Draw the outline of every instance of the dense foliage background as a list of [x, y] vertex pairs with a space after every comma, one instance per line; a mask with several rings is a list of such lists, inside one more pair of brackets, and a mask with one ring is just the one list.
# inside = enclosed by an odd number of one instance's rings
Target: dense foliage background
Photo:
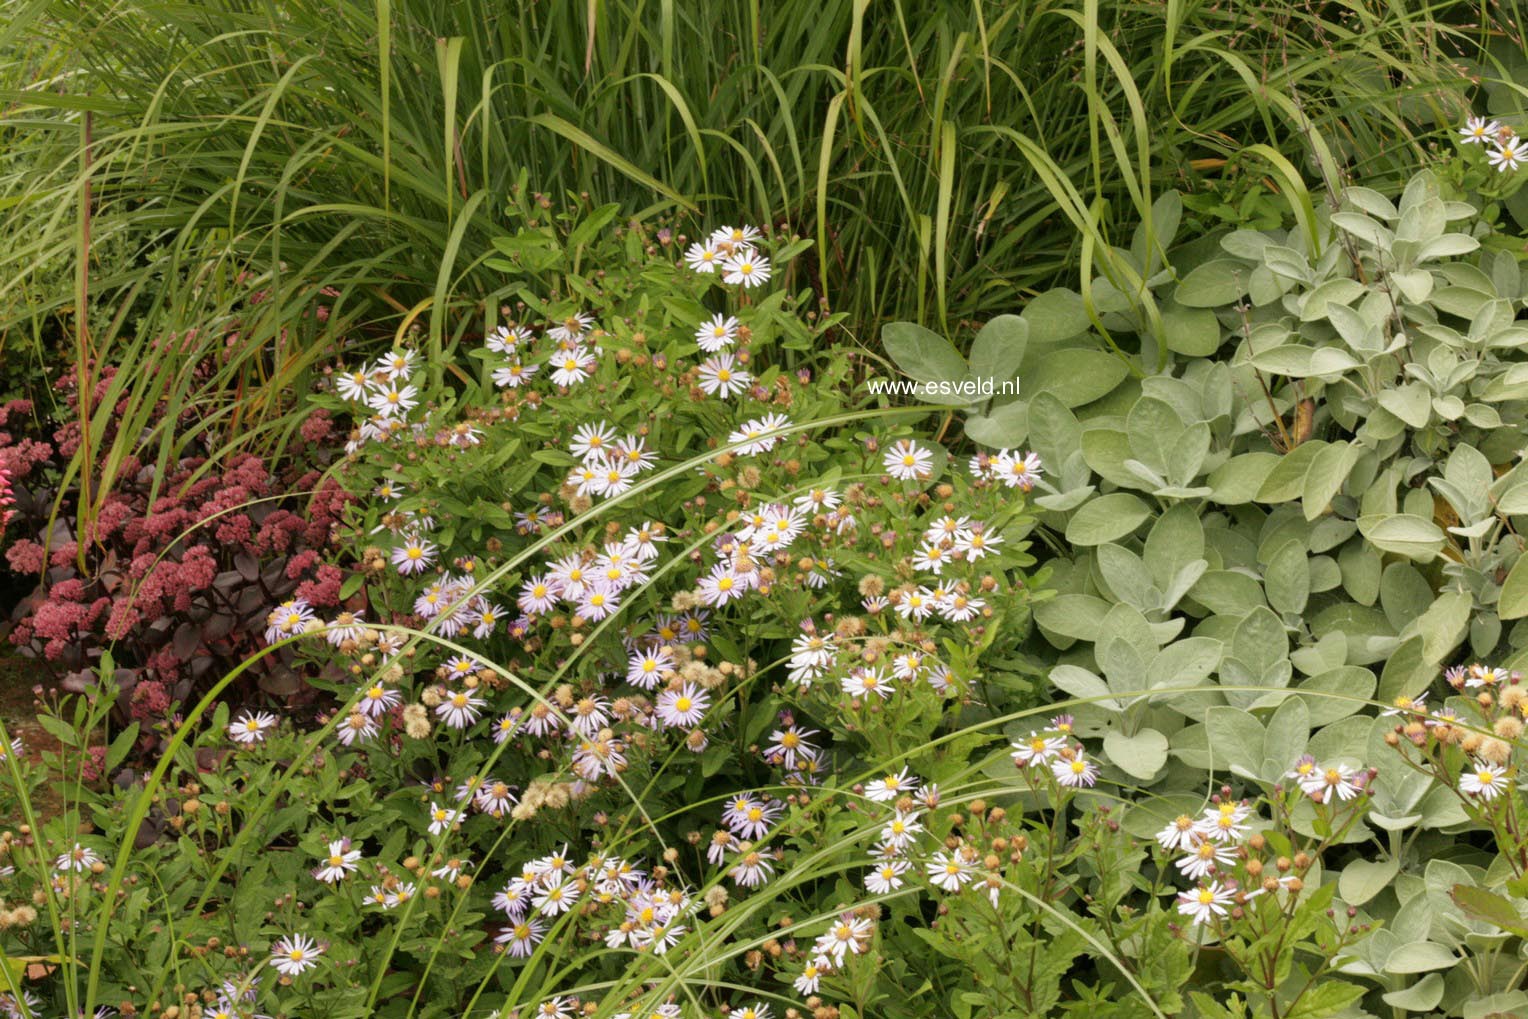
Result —
[[[1493, 1014], [1528, 1008], [1528, 806], [1518, 785], [1528, 639], [1525, 198], [1528, 56], [1517, 3], [844, 0], [169, 3], [2, 0], [0, 60], [0, 626], [37, 690], [25, 740], [0, 716], [0, 1014], [657, 1016], [1188, 1015], [1210, 1019]], [[1022, 392], [950, 396], [968, 381], [1016, 377]]]

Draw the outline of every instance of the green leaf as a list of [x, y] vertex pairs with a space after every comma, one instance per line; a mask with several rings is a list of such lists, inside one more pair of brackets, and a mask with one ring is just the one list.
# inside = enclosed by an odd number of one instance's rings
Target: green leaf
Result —
[[1261, 778], [1270, 784], [1278, 782], [1305, 749], [1310, 736], [1309, 715], [1304, 702], [1298, 698], [1291, 698], [1281, 703], [1268, 721], [1261, 749], [1262, 755]]
[[1325, 446], [1314, 457], [1304, 477], [1302, 493], [1302, 503], [1303, 515], [1307, 521], [1313, 521], [1326, 512], [1332, 499], [1341, 489], [1360, 454], [1360, 450], [1356, 445], [1344, 442]]
[[1025, 305], [1021, 317], [1029, 324], [1029, 339], [1035, 344], [1050, 344], [1069, 339], [1088, 330], [1091, 324], [1080, 294], [1064, 288], [1057, 288], [1038, 294]]
[[1497, 607], [1498, 616], [1504, 620], [1518, 619], [1528, 615], [1528, 555], [1520, 555], [1510, 571], [1502, 586]]
[[1309, 986], [1293, 1006], [1284, 1013], [1286, 1019], [1327, 1019], [1348, 1013], [1352, 1006], [1361, 1000], [1367, 990], [1363, 985], [1326, 977]]
[[1520, 937], [1528, 937], [1528, 926], [1517, 907], [1509, 900], [1486, 889], [1467, 884], [1454, 884], [1450, 892], [1450, 897], [1460, 910], [1473, 919], [1487, 923]]
[[594, 241], [598, 235], [618, 214], [621, 208], [620, 203], [609, 203], [594, 210], [568, 236], [566, 246], [570, 251]]
[[1016, 376], [1028, 345], [1029, 325], [1025, 320], [1016, 315], [999, 315], [985, 324], [974, 339], [970, 354], [970, 375], [977, 380], [992, 379], [995, 387], [1000, 388], [1004, 381], [1012, 381]]
[[1360, 516], [1357, 522], [1361, 533], [1374, 545], [1382, 550], [1401, 554], [1420, 562], [1431, 562], [1446, 543], [1444, 531], [1431, 521], [1413, 514], [1398, 513], [1394, 514], [1373, 514]]
[[1265, 733], [1264, 728], [1251, 714], [1238, 708], [1221, 705], [1209, 707], [1205, 716], [1205, 725], [1212, 757], [1217, 766], [1226, 767], [1234, 773], [1251, 780], [1257, 780]]
[[1268, 602], [1273, 609], [1287, 615], [1298, 614], [1303, 611], [1310, 595], [1311, 579], [1309, 563], [1304, 544], [1299, 539], [1291, 538], [1274, 553], [1264, 571], [1264, 585]]
[[1046, 353], [1035, 368], [1025, 375], [1024, 382], [1031, 396], [1050, 391], [1070, 409], [1099, 399], [1113, 390], [1130, 372], [1125, 360], [1101, 351], [1078, 348], [1064, 348]]
[[1167, 737], [1157, 730], [1147, 728], [1129, 736], [1117, 729], [1107, 732], [1102, 743], [1104, 751], [1110, 761], [1132, 776], [1143, 781], [1150, 781], [1166, 764], [1168, 745]]
[[1018, 447], [1023, 443], [1028, 433], [1028, 407], [1021, 401], [1014, 401], [997, 407], [987, 414], [972, 414], [967, 417], [964, 425], [967, 436], [979, 444], [997, 449]]
[[1450, 950], [1442, 945], [1425, 941], [1401, 945], [1390, 954], [1383, 967], [1384, 972], [1392, 974], [1409, 974], [1451, 968], [1460, 960]]
[[1093, 546], [1116, 540], [1130, 534], [1150, 516], [1150, 507], [1139, 498], [1128, 493], [1113, 493], [1088, 502], [1077, 511], [1067, 525], [1065, 538], [1074, 545]]
[[1205, 308], [1186, 307], [1170, 299], [1160, 309], [1164, 339], [1169, 350], [1190, 357], [1207, 357], [1215, 353], [1221, 344], [1223, 335], [1219, 321], [1214, 312]]
[[1372, 899], [1387, 887], [1399, 872], [1399, 864], [1394, 858], [1376, 861], [1356, 860], [1344, 867], [1338, 881], [1338, 894], [1349, 906], [1359, 906]]
[[1183, 277], [1173, 295], [1179, 304], [1193, 308], [1212, 308], [1233, 304], [1246, 294], [1247, 278], [1251, 270], [1239, 261], [1228, 259], [1216, 259], [1198, 266]]
[[1035, 621], [1043, 628], [1065, 637], [1090, 641], [1096, 641], [1103, 620], [1110, 609], [1109, 603], [1100, 598], [1084, 594], [1063, 594], [1038, 604], [1034, 610]]
[[1109, 688], [1102, 678], [1090, 671], [1077, 666], [1067, 665], [1060, 665], [1051, 670], [1050, 679], [1054, 685], [1076, 698], [1089, 701], [1109, 710], [1118, 711], [1122, 709], [1118, 701], [1113, 699], [1105, 699], [1110, 692]]
[[1327, 444], [1319, 440], [1308, 440], [1281, 457], [1276, 465], [1270, 470], [1255, 497], [1257, 502], [1272, 503], [1284, 502], [1303, 496], [1306, 474], [1315, 458]]
[[1253, 502], [1269, 475], [1283, 460], [1277, 454], [1263, 452], [1251, 452], [1232, 457], [1209, 474], [1208, 482], [1212, 489], [1209, 499], [1222, 505], [1237, 505]]
[[[1345, 665], [1318, 673], [1300, 681], [1298, 685], [1299, 697], [1308, 705], [1311, 727], [1319, 727], [1349, 716], [1368, 707], [1365, 702], [1373, 698], [1377, 681], [1372, 671], [1361, 666]], [[1329, 693], [1336, 696], [1320, 696]]]
[[104, 772], [110, 775], [126, 758], [138, 736], [140, 726], [136, 721], [126, 727], [112, 742], [107, 752], [104, 764]]
[[948, 340], [915, 323], [907, 322], [893, 322], [883, 327], [881, 336], [883, 345], [890, 357], [905, 374], [920, 382], [960, 382], [968, 373], [966, 361]]
[[1393, 1007], [1415, 1012], [1431, 1012], [1442, 1000], [1445, 985], [1444, 978], [1439, 973], [1433, 972], [1428, 974], [1416, 983], [1402, 990], [1388, 992], [1382, 996], [1383, 1000]]
[[1431, 419], [1432, 407], [1431, 394], [1425, 386], [1419, 382], [1409, 382], [1392, 389], [1381, 389], [1377, 398], [1379, 405], [1414, 429], [1425, 428]]

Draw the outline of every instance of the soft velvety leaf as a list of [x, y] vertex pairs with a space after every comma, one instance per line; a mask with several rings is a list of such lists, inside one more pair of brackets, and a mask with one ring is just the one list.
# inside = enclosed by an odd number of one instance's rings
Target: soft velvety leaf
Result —
[[1349, 863], [1343, 870], [1339, 878], [1338, 894], [1349, 906], [1359, 906], [1372, 899], [1387, 887], [1399, 871], [1398, 861], [1391, 859], [1373, 861], [1359, 859]]
[[948, 340], [919, 325], [909, 322], [894, 322], [882, 327], [882, 343], [887, 353], [902, 371], [919, 382], [954, 382], [964, 379], [968, 373], [965, 360]]
[[1166, 736], [1154, 729], [1143, 729], [1130, 737], [1118, 730], [1111, 730], [1104, 736], [1103, 749], [1109, 761], [1134, 777], [1149, 782], [1162, 768], [1167, 760], [1168, 741]]
[[970, 375], [977, 380], [991, 379], [994, 387], [1000, 388], [1005, 381], [1012, 381], [1016, 376], [1028, 343], [1029, 324], [1017, 315], [1000, 315], [987, 322], [976, 335], [970, 351]]
[[1428, 519], [1410, 513], [1363, 515], [1358, 520], [1359, 531], [1373, 544], [1382, 550], [1401, 554], [1420, 562], [1431, 562], [1446, 543], [1446, 536], [1441, 528]]
[[1112, 493], [1087, 503], [1077, 511], [1069, 522], [1066, 531], [1067, 540], [1076, 545], [1090, 546], [1116, 540], [1131, 533], [1150, 516], [1150, 507], [1137, 497], [1128, 493]]
[[1227, 259], [1216, 259], [1198, 266], [1183, 277], [1173, 295], [1179, 304], [1193, 308], [1213, 308], [1233, 304], [1245, 295], [1250, 268], [1238, 261]]
[[1123, 359], [1102, 351], [1079, 348], [1063, 348], [1046, 353], [1034, 368], [1025, 373], [1024, 383], [1031, 396], [1050, 391], [1069, 408], [1077, 407], [1099, 399], [1113, 390], [1130, 372]]
[[1528, 555], [1520, 555], [1510, 571], [1502, 587], [1497, 608], [1498, 616], [1504, 620], [1518, 619], [1528, 615]]

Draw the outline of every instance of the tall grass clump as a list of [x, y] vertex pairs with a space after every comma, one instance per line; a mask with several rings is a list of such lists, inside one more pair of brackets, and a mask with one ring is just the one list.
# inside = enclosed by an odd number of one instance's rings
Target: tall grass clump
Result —
[[[65, 340], [79, 366], [82, 393], [106, 360], [123, 367], [101, 400], [79, 408], [87, 437], [75, 469], [86, 488], [108, 489], [130, 442], [153, 440], [160, 462], [194, 442], [208, 450], [276, 448], [291, 438], [290, 395], [311, 385], [315, 361], [348, 345], [377, 347], [416, 329], [439, 351], [483, 330], [507, 295], [483, 262], [505, 198], [521, 179], [544, 195], [586, 194], [681, 233], [736, 209], [816, 241], [801, 274], [852, 334], [872, 336], [882, 320], [905, 318], [940, 327], [1011, 308], [1022, 295], [1064, 276], [1080, 245], [1110, 244], [1120, 224], [1149, 216], [1150, 196], [1167, 184], [1203, 195], [1206, 210], [1285, 201], [1293, 168], [1333, 177], [1356, 171], [1383, 187], [1422, 153], [1415, 131], [1455, 118], [1465, 104], [1459, 64], [1480, 65], [1482, 41], [1503, 34], [1463, 5], [1269, 8], [1250, 4], [1053, 2], [1018, 5], [924, 3], [525, 4], [378, 2], [194, 5], [12, 1], [4, 40], [3, 195], [7, 242], [0, 256], [0, 341], [19, 358]], [[195, 416], [187, 427], [146, 429], [155, 402]], [[90, 442], [113, 412], [132, 424], [109, 449]]]

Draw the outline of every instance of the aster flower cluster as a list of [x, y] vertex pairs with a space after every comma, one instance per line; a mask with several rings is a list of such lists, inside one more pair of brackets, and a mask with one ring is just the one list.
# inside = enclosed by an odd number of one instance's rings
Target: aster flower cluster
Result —
[[[1442, 677], [1456, 695], [1438, 708], [1429, 710], [1424, 696], [1400, 698], [1384, 713], [1397, 721], [1385, 738], [1406, 763], [1452, 791], [1466, 813], [1495, 834], [1499, 845], [1506, 847], [1528, 845], [1528, 832], [1519, 830], [1521, 789], [1516, 754], [1528, 716], [1528, 691], [1519, 672], [1480, 663], [1450, 667]], [[1519, 875], [1525, 872], [1521, 853], [1503, 852], [1503, 857]]]
[[1489, 163], [1500, 172], [1514, 171], [1528, 159], [1528, 148], [1513, 130], [1497, 121], [1478, 116], [1470, 116], [1459, 130], [1461, 145], [1480, 145], [1486, 150]]
[[[843, 440], [831, 452], [785, 411], [822, 416], [810, 378], [765, 364], [765, 343], [783, 330], [778, 309], [749, 299], [775, 270], [755, 228], [727, 229], [709, 238], [674, 272], [711, 290], [699, 320], [657, 323], [613, 308], [553, 310], [490, 329], [481, 352], [493, 382], [457, 401], [431, 390], [417, 352], [403, 346], [333, 382], [354, 423], [345, 470], [365, 498], [343, 526], [366, 584], [340, 604], [293, 596], [269, 607], [263, 633], [336, 697], [316, 708], [317, 737], [261, 705], [234, 711], [221, 735], [252, 768], [287, 758], [295, 740], [319, 742], [340, 773], [381, 785], [444, 757], [448, 769], [411, 790], [391, 849], [366, 844], [372, 832], [338, 825], [307, 835], [303, 900], [321, 895], [358, 905], [369, 923], [404, 923], [442, 897], [501, 913], [496, 959], [527, 960], [567, 926], [573, 939], [650, 956], [671, 952], [690, 931], [779, 878], [799, 831], [779, 836], [788, 806], [834, 771], [837, 740], [894, 739], [937, 726], [943, 701], [972, 696], [969, 680], [941, 659], [952, 646], [972, 647], [1026, 595], [1009, 583], [1027, 562], [1013, 526], [1042, 470], [1034, 454], [1004, 451], [946, 475], [944, 449], [906, 433]], [[633, 781], [694, 753], [710, 775], [727, 766], [773, 772], [729, 798], [703, 852], [714, 881], [699, 891], [668, 854], [648, 865], [613, 853], [602, 835], [578, 864], [567, 845], [504, 873], [485, 838], [537, 839], [555, 824], [612, 831], [611, 814], [630, 809]], [[974, 880], [981, 861], [974, 848], [920, 846], [940, 791], [901, 766], [860, 788], [866, 803], [889, 812], [864, 885], [871, 894], [892, 894], [910, 879], [952, 893]], [[804, 995], [869, 951], [877, 930], [873, 907], [849, 907], [790, 954], [791, 982]], [[267, 965], [288, 980], [344, 970], [348, 948], [316, 928], [279, 930]], [[651, 495], [640, 480], [693, 455], [697, 434], [713, 458]], [[632, 413], [635, 403], [592, 395], [627, 384], [664, 393], [663, 414]], [[762, 726], [741, 714], [770, 683], [778, 697]], [[577, 1003], [563, 996], [538, 1006], [548, 1015], [571, 1011]], [[756, 1019], [769, 1011], [746, 1003], [729, 1011]], [[513, 441], [519, 449], [508, 465], [493, 449]], [[740, 305], [717, 310], [712, 291]]]

